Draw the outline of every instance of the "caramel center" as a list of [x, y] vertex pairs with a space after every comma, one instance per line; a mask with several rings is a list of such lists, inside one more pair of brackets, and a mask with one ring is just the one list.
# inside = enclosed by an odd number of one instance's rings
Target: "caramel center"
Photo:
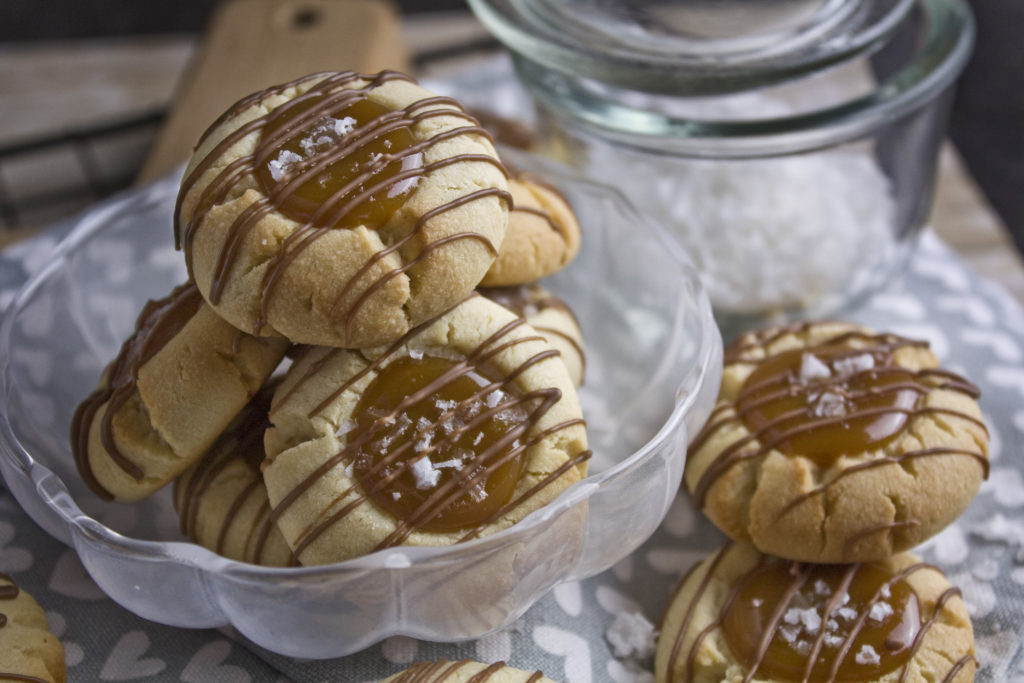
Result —
[[281, 212], [292, 219], [322, 227], [336, 228], [363, 225], [376, 229], [386, 223], [414, 189], [418, 181], [418, 169], [422, 168], [422, 153], [409, 153], [415, 142], [406, 118], [367, 98], [361, 91], [343, 89], [335, 92], [310, 95], [278, 108], [270, 116], [263, 130], [262, 148], [257, 157], [256, 174], [264, 192]]
[[745, 576], [736, 587], [732, 601], [724, 612], [723, 631], [730, 648], [745, 666], [760, 677], [797, 681], [854, 681], [875, 680], [905, 664], [913, 652], [915, 639], [922, 626], [918, 598], [905, 580], [876, 565], [802, 565], [772, 559]]
[[403, 356], [388, 363], [364, 391], [354, 412], [355, 439], [364, 441], [353, 462], [353, 474], [369, 497], [400, 520], [429, 531], [450, 531], [488, 522], [511, 499], [521, 472], [525, 448], [523, 436], [530, 419], [515, 388], [505, 383], [497, 368], [431, 356]]
[[903, 430], [924, 389], [912, 372], [890, 364], [884, 356], [839, 345], [827, 345], [808, 349], [798, 349], [782, 352], [763, 361], [745, 382], [736, 401], [737, 412], [750, 432], [756, 435], [761, 443], [791, 455], [801, 455], [813, 459], [823, 466], [831, 465], [839, 456], [859, 453], [884, 447]]

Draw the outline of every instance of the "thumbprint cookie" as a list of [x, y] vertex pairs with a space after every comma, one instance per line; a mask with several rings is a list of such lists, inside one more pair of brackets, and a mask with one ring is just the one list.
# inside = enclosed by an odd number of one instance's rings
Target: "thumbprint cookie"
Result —
[[761, 554], [749, 543], [733, 542], [694, 568], [680, 583], [664, 615], [656, 650], [655, 669], [657, 683], [675, 683], [775, 681], [858, 682], [937, 681], [965, 683], [972, 681], [977, 667], [971, 623], [959, 590], [951, 586], [941, 571], [906, 552], [877, 562], [827, 565], [799, 563]]
[[880, 334], [846, 323], [802, 323], [747, 333], [726, 351], [720, 397], [706, 425], [691, 444], [684, 477], [695, 503], [713, 522], [735, 540], [750, 540], [760, 551], [800, 561], [843, 562], [876, 560], [909, 548], [940, 531], [962, 513], [977, 492], [988, 470], [988, 435], [976, 399], [978, 390], [963, 378], [942, 369], [926, 343], [890, 334]]
[[509, 214], [507, 234], [496, 259], [481, 282], [486, 287], [517, 285], [532, 282], [561, 270], [575, 257], [579, 249], [581, 230], [576, 215], [566, 199], [557, 189], [531, 174], [521, 174], [509, 180], [508, 187], [513, 199], [513, 206]]
[[537, 283], [525, 285], [504, 287], [480, 287], [478, 292], [522, 317], [560, 353], [576, 388], [582, 386], [585, 370], [585, 356], [581, 329], [576, 317], [566, 302]]
[[342, 72], [315, 74], [253, 94], [235, 104], [205, 132], [185, 173], [179, 193], [175, 234], [189, 270], [207, 301], [229, 322], [256, 335], [282, 335], [297, 343], [359, 348], [392, 342], [413, 327], [452, 307], [478, 285], [497, 255], [508, 225], [507, 172], [497, 157], [488, 133], [451, 98], [434, 95], [403, 74], [388, 71], [373, 75]]
[[285, 354], [289, 342], [282, 338], [256, 338], [230, 326], [207, 306], [193, 283], [181, 285], [164, 299], [148, 302], [139, 316], [134, 333], [124, 342], [117, 357], [105, 368], [99, 387], [80, 404], [71, 423], [71, 445], [80, 474], [93, 491], [106, 500], [136, 501], [158, 490], [200, 458], [267, 379]]
[[269, 424], [268, 411], [276, 383], [272, 379], [236, 417], [205, 455], [175, 480], [174, 501], [180, 520], [182, 533], [198, 544], [228, 558], [266, 566], [286, 566], [295, 564], [291, 551], [280, 532], [270, 519], [270, 505], [260, 469], [264, 456], [263, 437]]
[[64, 683], [66, 676], [65, 654], [61, 643], [49, 630], [49, 624], [42, 608], [29, 594], [21, 590], [12, 577], [0, 573], [0, 681], [25, 681], [33, 683]]
[[289, 370], [274, 397], [265, 441], [268, 463], [263, 471], [276, 522], [303, 565], [324, 564], [398, 545], [448, 545], [504, 529], [539, 508], [583, 475], [590, 454], [576, 391], [557, 352], [519, 316], [475, 293], [448, 312], [417, 327], [391, 345], [358, 351], [320, 347], [307, 347]]
[[540, 671], [528, 672], [508, 666], [503, 662], [486, 664], [470, 660], [463, 660], [456, 662], [442, 660], [434, 662], [421, 662], [400, 673], [384, 679], [381, 683], [554, 683]]

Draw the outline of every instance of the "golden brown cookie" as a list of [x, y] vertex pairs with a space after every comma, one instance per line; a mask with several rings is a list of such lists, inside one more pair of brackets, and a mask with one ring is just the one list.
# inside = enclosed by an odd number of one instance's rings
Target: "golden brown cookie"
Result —
[[187, 169], [179, 195], [176, 232], [192, 277], [216, 311], [237, 327], [263, 335], [281, 334], [296, 342], [353, 348], [392, 342], [414, 326], [450, 308], [477, 285], [496, 257], [507, 227], [510, 202], [505, 172], [485, 131], [452, 99], [434, 95], [397, 71], [368, 75], [345, 72], [316, 74], [251, 95], [230, 108], [204, 135]]
[[67, 680], [64, 650], [59, 640], [49, 632], [49, 625], [43, 610], [33, 598], [18, 587], [13, 578], [0, 573], [0, 680], [33, 681], [45, 683], [63, 683]]
[[876, 334], [847, 323], [806, 323], [765, 329], [742, 336], [727, 352], [719, 399], [705, 427], [691, 444], [684, 478], [696, 504], [725, 532], [737, 540], [751, 540], [761, 551], [805, 562], [873, 561], [914, 546], [942, 529], [965, 510], [987, 473], [988, 435], [975, 399], [978, 390], [962, 378], [941, 369], [926, 343], [887, 334]]
[[655, 661], [657, 683], [768, 681], [942, 681], [964, 683], [972, 681], [977, 667], [971, 623], [958, 589], [952, 587], [941, 571], [906, 552], [872, 564], [822, 565], [796, 563], [761, 554], [749, 543], [731, 543], [690, 571], [677, 589], [662, 620]]
[[584, 424], [574, 387], [556, 351], [521, 318], [481, 296], [473, 295], [445, 314], [423, 324], [390, 346], [358, 351], [311, 347], [290, 368], [274, 399], [265, 443], [269, 462], [263, 471], [277, 523], [303, 564], [323, 564], [398, 545], [447, 545], [503, 529], [545, 504], [584, 474], [588, 454]]
[[576, 256], [580, 245], [580, 227], [576, 216], [565, 197], [554, 187], [529, 174], [521, 174], [510, 179], [508, 184], [514, 203], [508, 218], [508, 230], [497, 257], [480, 284], [487, 287], [516, 285], [529, 283], [561, 270]]
[[576, 388], [582, 385], [585, 372], [585, 357], [582, 334], [578, 321], [567, 303], [537, 283], [527, 285], [479, 288], [481, 294], [524, 318], [537, 331], [560, 353]]
[[504, 662], [498, 662], [490, 665], [468, 660], [453, 662], [442, 660], [434, 662], [421, 662], [400, 673], [384, 679], [381, 683], [554, 683], [539, 671], [529, 672], [507, 666]]
[[242, 332], [220, 319], [204, 301], [192, 283], [177, 287], [166, 299], [148, 302], [139, 316], [134, 333], [123, 344], [118, 356], [105, 370], [99, 386], [76, 410], [71, 429], [72, 450], [82, 477], [99, 496], [124, 501], [140, 500], [169, 482], [203, 454], [260, 387], [282, 359], [289, 342], [282, 338], [260, 339]]
[[205, 455], [175, 480], [174, 497], [175, 507], [179, 514], [182, 533], [198, 544], [228, 558], [266, 566], [285, 566], [297, 564], [285, 540], [270, 518], [270, 505], [260, 469], [264, 457], [263, 436], [269, 424], [268, 412], [276, 381], [264, 386], [256, 396], [238, 415]]

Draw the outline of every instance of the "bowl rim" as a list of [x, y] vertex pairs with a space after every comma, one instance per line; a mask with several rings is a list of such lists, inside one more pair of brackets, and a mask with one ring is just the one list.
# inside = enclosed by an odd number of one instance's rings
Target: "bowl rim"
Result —
[[[711, 366], [721, 348], [721, 336], [712, 314], [710, 302], [694, 265], [666, 228], [638, 210], [619, 189], [589, 179], [558, 162], [529, 153], [499, 146], [501, 157], [519, 168], [539, 169], [543, 176], [604, 194], [645, 227], [670, 254], [692, 294], [681, 298], [675, 309], [677, 326], [685, 307], [683, 301], [694, 302], [700, 327], [694, 362], [684, 376], [677, 378], [672, 412], [651, 438], [629, 455], [603, 471], [580, 479], [544, 506], [500, 532], [451, 546], [429, 547], [397, 546], [336, 563], [304, 567], [267, 567], [230, 559], [192, 542], [146, 540], [121, 534], [81, 510], [59, 475], [40, 463], [22, 446], [9, 420], [9, 396], [17, 390], [10, 384], [11, 338], [15, 315], [65, 263], [72, 252], [103, 229], [110, 217], [133, 211], [135, 207], [176, 197], [181, 168], [145, 186], [117, 194], [67, 222], [74, 227], [53, 251], [44, 265], [27, 279], [3, 313], [0, 323], [0, 422], [0, 457], [13, 467], [14, 475], [28, 480], [43, 503], [60, 517], [71, 533], [92, 544], [100, 544], [110, 551], [148, 562], [175, 562], [241, 582], [260, 583], [282, 579], [301, 580], [379, 569], [424, 566], [444, 563], [468, 553], [487, 553], [529, 534], [534, 528], [566, 512], [613, 481], [647, 462], [679, 429], [686, 430], [685, 419], [713, 373]], [[581, 558], [565, 574], [573, 574]], [[41, 524], [53, 536], [50, 526]], [[75, 547], [74, 536], [69, 544]]]

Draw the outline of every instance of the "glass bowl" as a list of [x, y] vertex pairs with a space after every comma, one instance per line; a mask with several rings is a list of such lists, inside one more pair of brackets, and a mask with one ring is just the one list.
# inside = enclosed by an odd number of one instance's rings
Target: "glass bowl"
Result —
[[931, 210], [937, 163], [956, 79], [970, 55], [975, 27], [964, 0], [807, 0], [626, 2], [622, 0], [470, 0], [469, 4], [489, 30], [511, 50], [517, 74], [536, 104], [547, 151], [582, 169], [589, 177], [615, 184], [677, 237], [699, 270], [727, 339], [734, 330], [771, 319], [829, 317], [855, 306], [902, 269]]
[[600, 572], [636, 549], [659, 525], [679, 487], [688, 439], [708, 416], [717, 393], [721, 370], [721, 339], [696, 270], [662, 229], [639, 214], [620, 193], [549, 161], [503, 149], [507, 161], [558, 186], [577, 209], [585, 233], [581, 253], [569, 268], [544, 282], [578, 314], [587, 344], [587, 378], [581, 394], [593, 455], [588, 476], [518, 524], [495, 535], [446, 548], [394, 548], [337, 564], [305, 568], [266, 568], [228, 560], [189, 542], [180, 534], [168, 487], [138, 504], [104, 503], [91, 493], [76, 473], [68, 441], [70, 419], [78, 402], [94, 388], [103, 367], [116, 354], [146, 299], [162, 296], [185, 277], [183, 258], [173, 250], [170, 224], [179, 178], [171, 176], [85, 213], [49, 263], [21, 290], [0, 326], [0, 471], [19, 503], [43, 529], [75, 549], [89, 574], [112, 599], [146, 619], [182, 627], [232, 626], [260, 646], [281, 654], [307, 658], [340, 657], [398, 633], [437, 642], [475, 638], [511, 623], [552, 586]]

